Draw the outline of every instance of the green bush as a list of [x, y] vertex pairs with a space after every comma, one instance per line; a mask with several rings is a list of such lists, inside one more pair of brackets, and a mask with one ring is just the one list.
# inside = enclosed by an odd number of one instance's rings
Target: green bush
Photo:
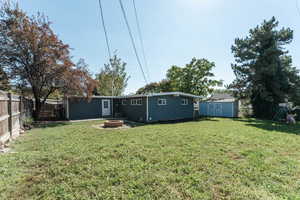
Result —
[[298, 108], [294, 110], [294, 114], [296, 114], [296, 120], [299, 121], [300, 121], [300, 108]]
[[31, 129], [33, 125], [34, 120], [33, 119], [32, 117], [26, 117], [23, 122], [23, 127], [26, 129]]

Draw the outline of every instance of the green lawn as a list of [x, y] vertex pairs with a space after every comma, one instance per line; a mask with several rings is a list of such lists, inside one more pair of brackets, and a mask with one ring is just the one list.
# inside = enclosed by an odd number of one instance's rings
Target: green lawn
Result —
[[83, 199], [186, 199], [288, 199], [292, 200], [300, 199], [300, 124], [291, 126], [256, 120], [207, 119], [196, 122], [169, 124], [146, 125], [124, 130], [98, 130], [91, 126], [100, 122], [84, 122], [69, 124], [61, 124], [51, 127], [35, 129], [18, 139], [12, 146], [14, 153], [0, 155], [0, 199], [6, 200], [13, 199]]

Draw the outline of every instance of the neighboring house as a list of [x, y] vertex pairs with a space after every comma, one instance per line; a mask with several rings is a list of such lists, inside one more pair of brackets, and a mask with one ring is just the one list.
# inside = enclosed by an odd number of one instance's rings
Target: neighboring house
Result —
[[223, 117], [234, 118], [239, 117], [239, 101], [238, 101], [231, 95], [227, 93], [221, 93], [219, 94], [215, 94], [210, 97], [207, 101], [203, 102], [200, 103], [200, 111], [199, 109], [200, 116], [219, 117]]
[[68, 119], [73, 120], [104, 118], [123, 117], [129, 120], [140, 122], [152, 123], [153, 122], [167, 121], [182, 120], [193, 119], [197, 113], [195, 112], [194, 103], [200, 100], [202, 97], [179, 92], [171, 92], [169, 93], [159, 93], [144, 95], [135, 95], [115, 97], [97, 96], [93, 97], [88, 101], [87, 99], [80, 97], [69, 97], [66, 102], [67, 109], [66, 110]]

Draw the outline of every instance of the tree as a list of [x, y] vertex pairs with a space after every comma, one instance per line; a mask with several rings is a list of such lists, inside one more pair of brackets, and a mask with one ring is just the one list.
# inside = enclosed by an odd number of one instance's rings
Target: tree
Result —
[[253, 29], [251, 29], [249, 34], [246, 38], [236, 39], [232, 49], [235, 59], [235, 64], [232, 64], [232, 68], [236, 77], [236, 78], [230, 87], [234, 89], [237, 97], [241, 99], [250, 99], [255, 116], [259, 118], [265, 118], [272, 119], [276, 111], [278, 104], [290, 100], [297, 89], [297, 81], [299, 86], [299, 75], [297, 69], [292, 67], [292, 60], [283, 46], [290, 44], [293, 38], [293, 31], [288, 28], [277, 29], [279, 24], [274, 17], [270, 21], [265, 21], [259, 26]]
[[70, 57], [69, 46], [63, 43], [53, 31], [50, 26], [51, 24], [45, 16], [41, 14], [37, 14], [36, 16], [28, 17], [23, 11], [19, 9], [17, 5], [12, 6], [8, 3], [4, 3], [0, 11], [0, 65], [16, 85], [31, 89], [33, 97], [35, 100], [35, 107], [34, 118], [38, 118], [42, 107], [50, 95], [57, 90], [62, 90], [68, 94], [74, 93], [89, 96], [93, 90], [95, 83], [88, 73], [75, 66], [72, 62]]
[[299, 70], [298, 70], [294, 67], [290, 68], [290, 71], [288, 71], [289, 82], [291, 83], [288, 98], [289, 96], [289, 102], [291, 102], [296, 106], [300, 106], [300, 79]]
[[159, 93], [160, 91], [160, 86], [158, 82], [152, 82], [154, 83], [150, 83], [141, 88], [137, 90], [136, 94], [144, 94]]
[[109, 64], [105, 64], [104, 68], [101, 70], [100, 74], [97, 75], [96, 79], [98, 82], [97, 93], [103, 96], [119, 96], [123, 94], [126, 87], [127, 87], [127, 83], [130, 77], [127, 75], [126, 70], [126, 63], [124, 62], [119, 58], [115, 55], [114, 56], [114, 57], [110, 59], [110, 60]]
[[10, 89], [9, 80], [7, 75], [3, 69], [1, 67], [0, 70], [0, 90], [2, 90], [6, 91]]
[[188, 93], [194, 94], [195, 95], [206, 96], [213, 91], [213, 87], [222, 85], [222, 81], [216, 80], [213, 79], [214, 75], [211, 71], [215, 66], [215, 64], [205, 59], [199, 59], [193, 58], [191, 62], [184, 67], [173, 66], [168, 70], [167, 74], [167, 78], [171, 83], [173, 90]]
[[166, 92], [170, 92], [174, 91], [171, 85], [171, 82], [165, 79], [159, 82], [155, 82], [148, 84], [145, 86], [139, 89], [136, 93], [137, 94], [146, 94], [155, 93]]
[[213, 79], [214, 75], [211, 71], [215, 66], [215, 64], [205, 59], [199, 59], [193, 58], [191, 62], [184, 67], [172, 66], [167, 72], [167, 77], [161, 81], [157, 83], [158, 82], [151, 83], [141, 88], [137, 92], [137, 94], [153, 93], [166, 92], [183, 92], [202, 96], [206, 96], [211, 93], [214, 89], [213, 87], [222, 85], [222, 81], [216, 80]]

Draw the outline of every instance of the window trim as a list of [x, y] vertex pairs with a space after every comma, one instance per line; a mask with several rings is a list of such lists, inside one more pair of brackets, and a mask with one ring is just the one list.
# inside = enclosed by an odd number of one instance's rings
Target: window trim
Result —
[[136, 99], [131, 99], [131, 105], [136, 106], [141, 106], [143, 104], [142, 99], [143, 98], [140, 98]]
[[181, 105], [185, 106], [189, 105], [189, 100], [187, 98], [183, 98], [182, 100], [181, 98]]
[[[167, 105], [167, 99], [163, 98], [159, 98], [157, 101], [157, 105], [159, 106], [163, 106]], [[161, 100], [163, 103], [160, 103]]]
[[127, 100], [125, 99], [122, 100], [122, 105], [127, 105]]

